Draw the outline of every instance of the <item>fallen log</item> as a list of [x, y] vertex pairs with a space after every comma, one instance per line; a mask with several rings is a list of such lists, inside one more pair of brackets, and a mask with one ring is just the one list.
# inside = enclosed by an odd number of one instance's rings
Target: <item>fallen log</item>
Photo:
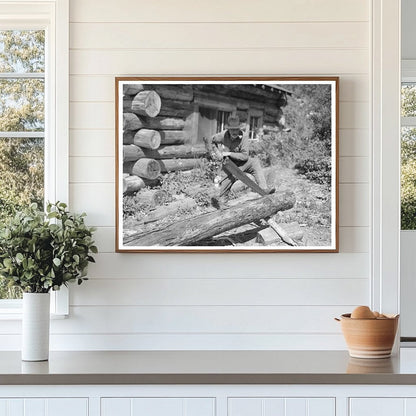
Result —
[[144, 86], [141, 84], [124, 84], [123, 87], [123, 94], [126, 95], [135, 95], [141, 91], [144, 90]]
[[123, 177], [123, 193], [127, 194], [136, 192], [146, 187], [159, 186], [160, 184], [160, 177], [153, 180], [138, 177], [138, 176], [126, 174], [122, 174], [127, 176]]
[[136, 196], [136, 200], [141, 203], [146, 204], [152, 207], [162, 205], [168, 201], [169, 197], [169, 195], [167, 191], [158, 189], [156, 190], [146, 189], [142, 189]]
[[159, 114], [161, 107], [161, 98], [155, 91], [151, 90], [149, 91], [142, 91], [135, 95], [132, 101], [131, 106], [131, 111], [137, 114], [151, 117], [155, 117]]
[[129, 236], [124, 239], [124, 244], [130, 246], [185, 246], [194, 244], [201, 240], [212, 237], [221, 233], [254, 221], [269, 217], [274, 215], [278, 212], [292, 208], [295, 203], [295, 195], [291, 192], [281, 192], [265, 196], [256, 200], [241, 204], [229, 209], [204, 214], [182, 220], [161, 229], [154, 230], [150, 233], [137, 233]]
[[161, 172], [161, 169], [159, 164], [156, 160], [152, 159], [143, 158], [138, 160], [134, 163], [128, 164], [124, 163], [123, 168], [128, 173], [138, 176], [142, 178], [150, 179], [154, 179], [158, 178]]
[[196, 208], [197, 204], [192, 198], [184, 198], [173, 202], [168, 205], [158, 207], [145, 217], [141, 221], [141, 223], [146, 224], [153, 222], [159, 221], [164, 218], [168, 216], [177, 214], [179, 210], [188, 210]]
[[[124, 113], [123, 116], [123, 130], [137, 130], [141, 128], [146, 128], [160, 130], [180, 130], [184, 128], [185, 122], [183, 118], [158, 116], [153, 118], [144, 116], [140, 117], [133, 113]], [[132, 100], [130, 98], [130, 101], [126, 100], [128, 107], [131, 108], [131, 104]]]
[[199, 144], [195, 145], [180, 145], [176, 146], [174, 145], [170, 145], [162, 146], [156, 150], [143, 149], [144, 154], [149, 158], [158, 159], [172, 159], [179, 158], [184, 159], [204, 157], [207, 156], [208, 153], [204, 144]]
[[199, 159], [165, 159], [163, 160], [158, 160], [161, 172], [165, 172], [182, 171], [190, 170], [201, 166], [201, 163]]
[[155, 130], [145, 129], [140, 129], [135, 135], [133, 141], [135, 145], [143, 148], [148, 149], [154, 150], [159, 148], [161, 143], [161, 136], [159, 132]]
[[[275, 231], [272, 227], [268, 227], [258, 232], [257, 238], [257, 242], [267, 246], [273, 244], [278, 243], [283, 241], [282, 239]], [[280, 224], [281, 230], [282, 230], [293, 239], [298, 241], [303, 239], [303, 232], [301, 228], [298, 223], [289, 223], [287, 224]]]
[[138, 191], [146, 186], [143, 180], [137, 176], [128, 176], [123, 178], [123, 192], [124, 194], [137, 192]]

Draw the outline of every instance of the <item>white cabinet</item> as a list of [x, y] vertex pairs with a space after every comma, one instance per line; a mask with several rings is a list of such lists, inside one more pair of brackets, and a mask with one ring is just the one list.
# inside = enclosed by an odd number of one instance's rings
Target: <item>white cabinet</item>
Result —
[[215, 398], [159, 398], [101, 398], [101, 416], [211, 416], [215, 415]]
[[416, 398], [350, 398], [350, 409], [349, 416], [407, 416], [416, 415]]
[[335, 398], [228, 398], [228, 416], [335, 416]]
[[88, 398], [2, 398], [0, 401], [0, 416], [82, 416], [88, 416]]

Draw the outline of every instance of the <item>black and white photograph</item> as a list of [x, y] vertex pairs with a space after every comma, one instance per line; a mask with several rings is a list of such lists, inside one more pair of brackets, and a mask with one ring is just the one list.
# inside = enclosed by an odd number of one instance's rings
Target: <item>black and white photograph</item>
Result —
[[116, 144], [117, 148], [116, 173], [116, 248], [118, 252], [338, 252], [338, 78], [299, 77], [295, 78], [263, 77], [241, 78], [156, 78], [118, 77], [116, 81]]

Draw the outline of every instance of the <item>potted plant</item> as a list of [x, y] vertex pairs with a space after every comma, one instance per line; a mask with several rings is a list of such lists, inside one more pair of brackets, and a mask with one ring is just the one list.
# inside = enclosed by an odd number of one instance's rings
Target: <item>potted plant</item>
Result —
[[79, 285], [85, 280], [88, 264], [95, 261], [91, 254], [98, 252], [92, 237], [94, 229], [85, 225], [84, 220], [85, 214], [71, 214], [64, 203], [58, 202], [54, 204], [48, 203], [45, 212], [39, 210], [35, 203], [18, 212], [0, 227], [0, 276], [4, 278], [10, 286], [16, 286], [22, 289], [23, 293], [22, 352], [22, 359], [26, 361], [40, 361], [48, 359], [49, 349], [49, 326], [50, 290], [59, 290], [61, 286], [76, 281]]

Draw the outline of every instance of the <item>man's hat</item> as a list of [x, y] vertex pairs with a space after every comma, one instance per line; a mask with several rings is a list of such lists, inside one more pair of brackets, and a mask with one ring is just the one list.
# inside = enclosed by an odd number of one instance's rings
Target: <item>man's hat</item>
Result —
[[228, 129], [240, 129], [240, 121], [238, 115], [230, 115], [228, 118], [227, 123], [225, 127]]

